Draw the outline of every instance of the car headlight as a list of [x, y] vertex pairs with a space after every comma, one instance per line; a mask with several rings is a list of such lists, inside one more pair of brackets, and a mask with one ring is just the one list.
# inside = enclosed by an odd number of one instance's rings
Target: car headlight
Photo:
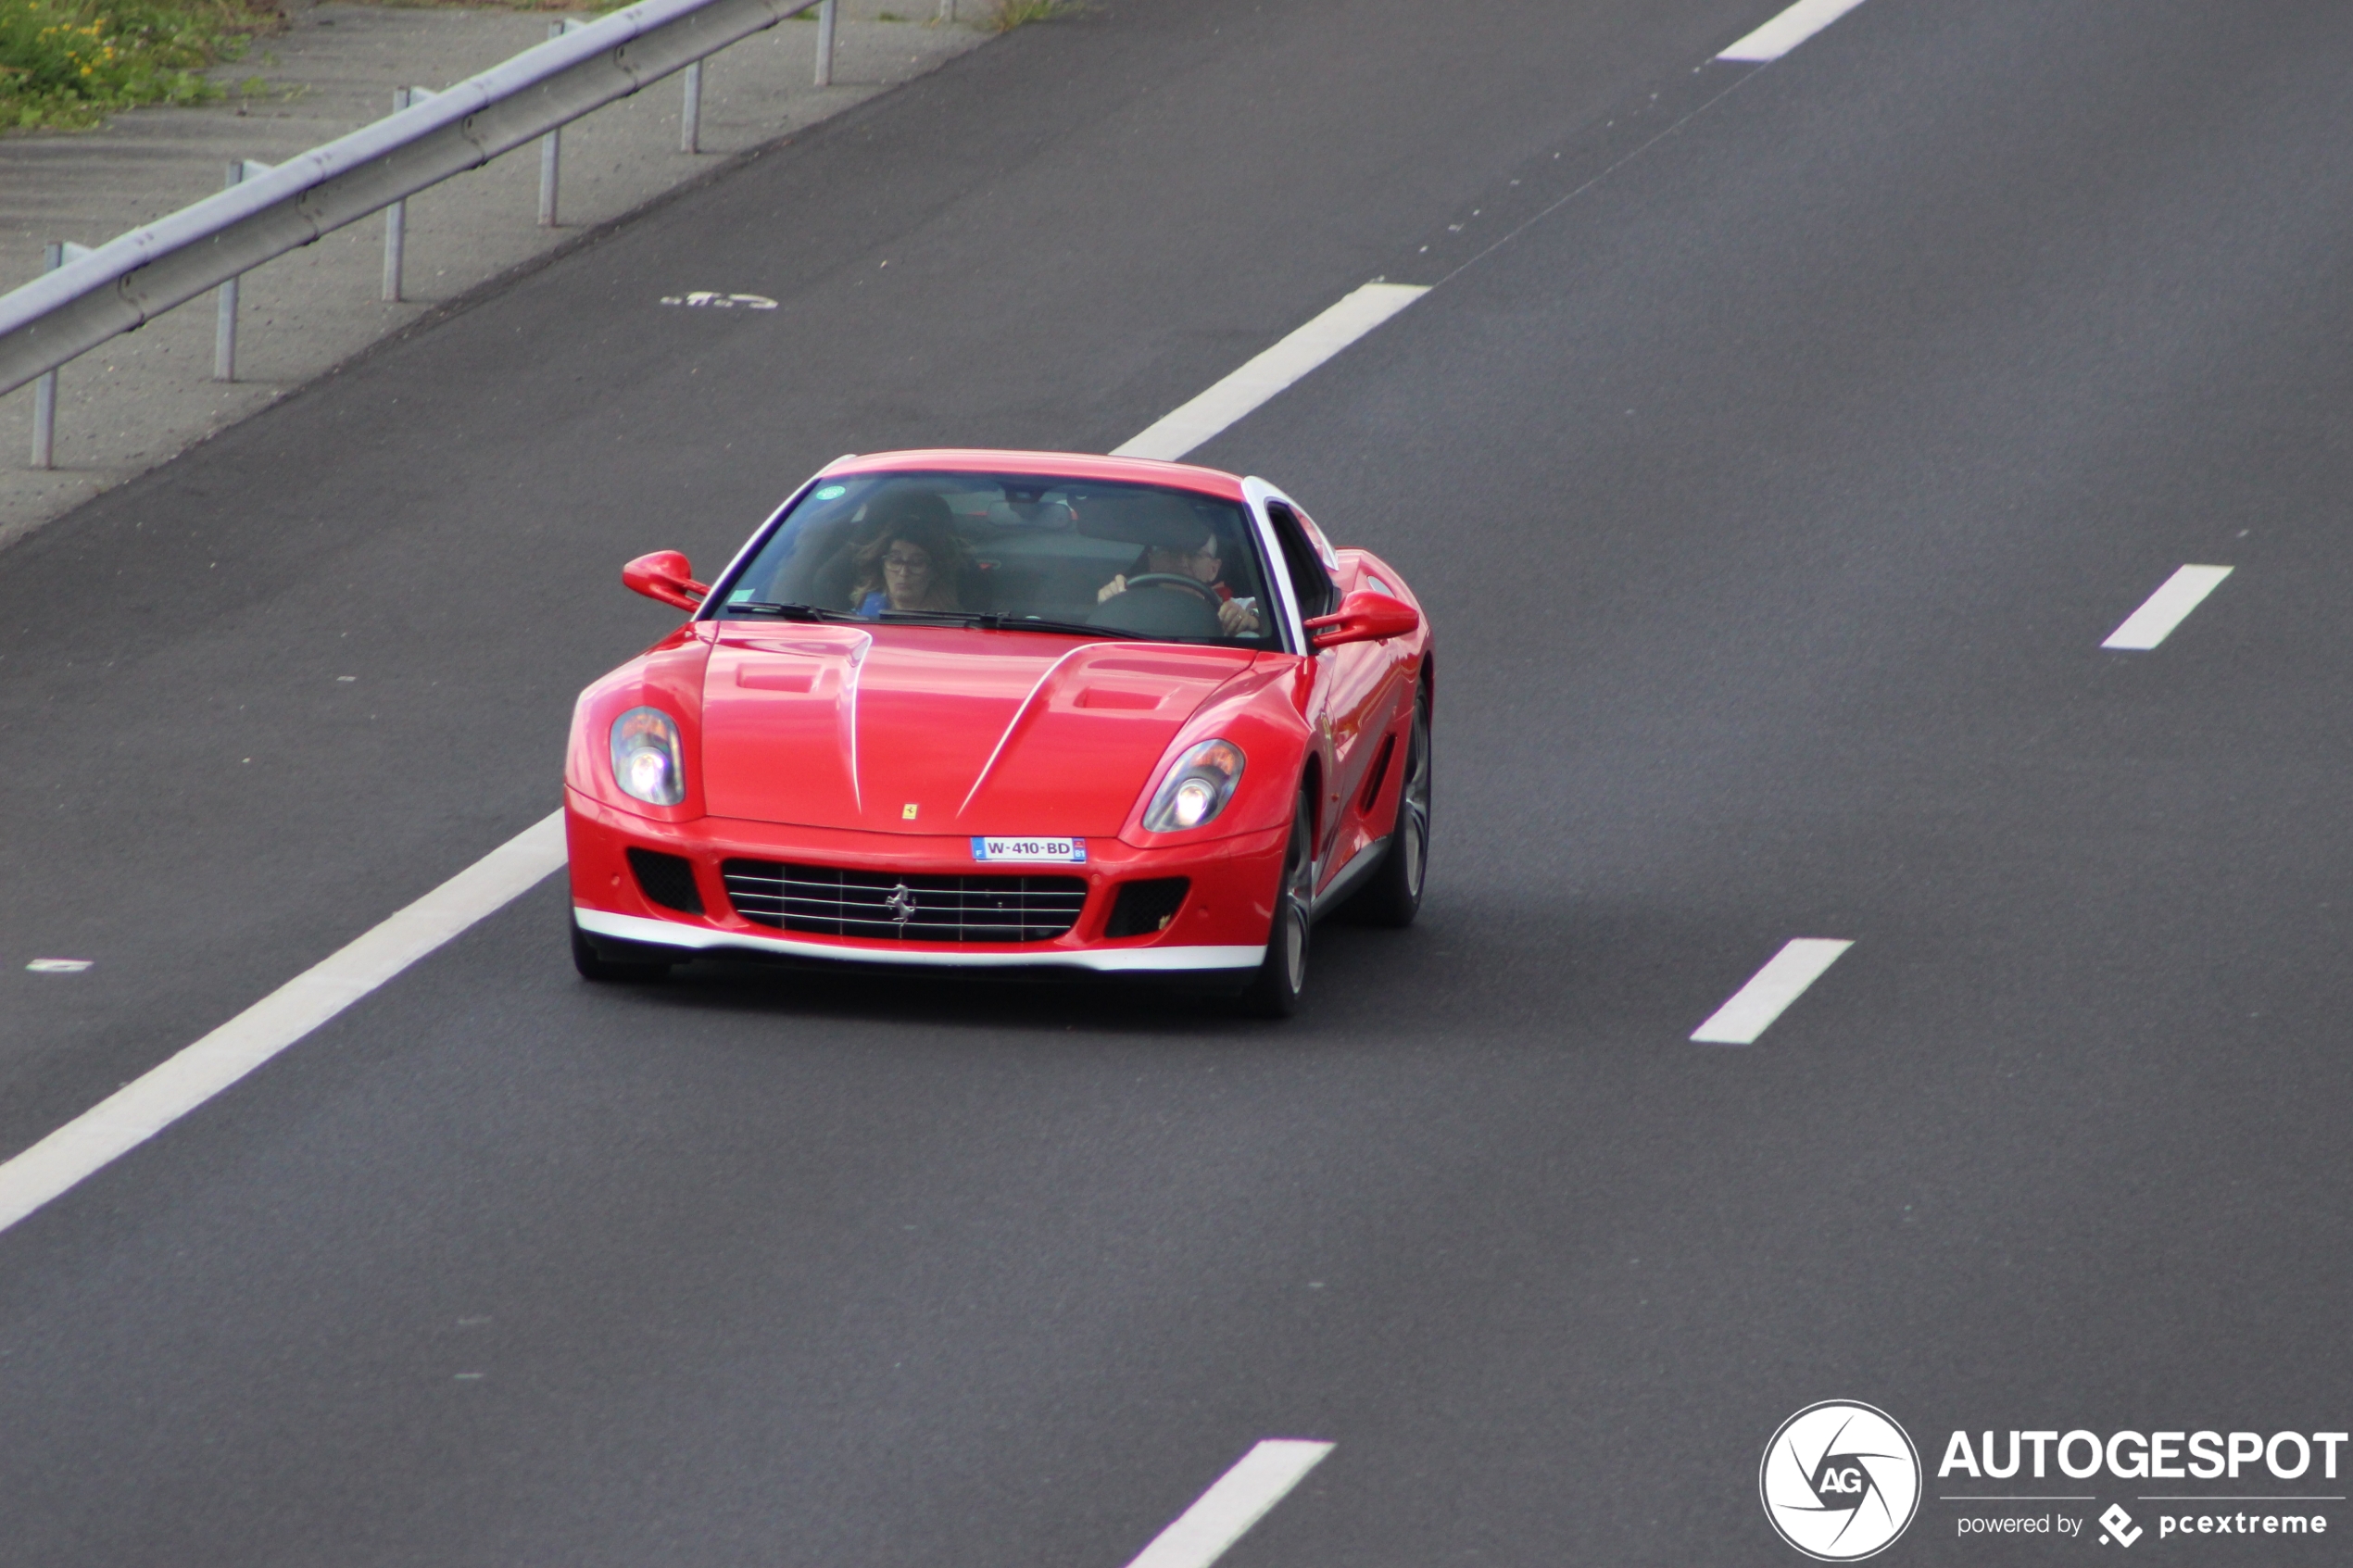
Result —
[[1212, 739], [1189, 748], [1167, 773], [1143, 820], [1143, 827], [1152, 832], [1178, 832], [1199, 827], [1217, 817], [1231, 798], [1244, 769], [1245, 758], [1239, 747], [1223, 739]]
[[612, 723], [610, 739], [610, 762], [615, 782], [625, 794], [648, 804], [673, 806], [683, 802], [686, 792], [680, 736], [676, 724], [668, 715], [654, 708], [637, 707], [622, 713]]

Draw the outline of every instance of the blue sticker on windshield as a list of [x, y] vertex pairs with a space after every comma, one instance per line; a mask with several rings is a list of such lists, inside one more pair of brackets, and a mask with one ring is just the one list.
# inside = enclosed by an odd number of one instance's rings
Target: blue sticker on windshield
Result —
[[819, 489], [813, 493], [813, 499], [819, 501], [828, 501], [838, 498], [846, 494], [846, 486], [838, 484], [829, 484]]

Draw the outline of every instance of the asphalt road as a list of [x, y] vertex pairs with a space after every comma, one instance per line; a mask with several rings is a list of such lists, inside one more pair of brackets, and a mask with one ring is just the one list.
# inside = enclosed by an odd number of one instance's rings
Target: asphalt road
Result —
[[[1702, 64], [1777, 6], [1111, 0], [1087, 19], [1026, 30], [609, 233], [1, 555], [0, 1155], [13, 1153], [550, 809], [570, 693], [666, 624], [613, 582], [623, 558], [669, 545], [715, 561], [781, 492], [836, 452], [939, 443], [1108, 448], [1370, 277], [1436, 284], [1428, 296], [1195, 457], [1269, 477], [1409, 574], [1441, 632], [1438, 841], [1424, 922], [1406, 935], [1327, 927], [1305, 1014], [1280, 1028], [1079, 991], [801, 981], [709, 965], [640, 991], [575, 982], [552, 883], [487, 921], [234, 1089], [0, 1237], [0, 1563], [1123, 1564], [1260, 1437], [1322, 1437], [1336, 1448], [1226, 1563], [1791, 1563], [1755, 1495], [1765, 1440], [1801, 1405], [1854, 1397], [1903, 1419], [1932, 1469], [1919, 1519], [1886, 1562], [2013, 1562], [2100, 1551], [2093, 1539], [1963, 1539], [1932, 1471], [1950, 1430], [2347, 1427], [2347, 495], [2353, 493], [2353, 11], [2314, 0], [2237, 6], [1873, 0], [1772, 66]], [[1753, 1047], [1692, 1045], [1699, 1022], [1793, 936], [1856, 944]], [[2235, 570], [2155, 651], [2098, 645], [2183, 563]], [[2339, 1541], [2141, 1541], [2171, 1561], [2334, 1562]], [[770, 295], [774, 314], [661, 308], [691, 287]], [[2150, 1483], [2100, 1478], [2072, 1491], [2146, 1513]], [[26, 973], [43, 954], [94, 958], [78, 976]], [[2344, 1494], [2317, 1474], [2239, 1491]]]

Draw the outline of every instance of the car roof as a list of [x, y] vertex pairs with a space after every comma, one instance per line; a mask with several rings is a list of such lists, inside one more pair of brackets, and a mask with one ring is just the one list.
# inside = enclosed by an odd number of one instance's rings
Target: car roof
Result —
[[844, 457], [824, 468], [825, 475], [938, 470], [969, 472], [1151, 484], [1189, 490], [1237, 502], [1244, 500], [1241, 478], [1221, 470], [1154, 459], [1057, 452], [950, 448], [900, 451]]

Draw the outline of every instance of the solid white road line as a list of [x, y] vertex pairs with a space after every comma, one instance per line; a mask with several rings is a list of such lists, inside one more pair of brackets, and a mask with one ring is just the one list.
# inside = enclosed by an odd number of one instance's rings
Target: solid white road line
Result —
[[1777, 59], [1860, 5], [1862, 0], [1800, 0], [1722, 52], [1715, 58], [1729, 62], [1763, 62]]
[[1801, 938], [1792, 940], [1690, 1037], [1694, 1043], [1752, 1045], [1764, 1031], [1853, 945], [1849, 940]]
[[1426, 287], [1376, 282], [1364, 285], [1113, 452], [1113, 456], [1176, 460], [1237, 422], [1428, 292]]
[[525, 891], [565, 862], [562, 815], [553, 813], [0, 1167], [0, 1230], [4, 1230], [220, 1092], [404, 970]]
[[1307, 1474], [1334, 1447], [1329, 1442], [1268, 1438], [1258, 1443], [1189, 1509], [1172, 1523], [1135, 1559], [1128, 1568], [1204, 1568], [1214, 1562]]
[[2183, 565], [2102, 643], [2103, 649], [2145, 651], [2156, 648], [2234, 569], [2228, 566]]
[[[565, 863], [561, 811], [542, 821], [0, 1167], [0, 1232], [6, 1229], [226, 1088], [408, 967], [524, 892]], [[1118, 454], [1176, 458], [1250, 412], [1428, 291], [1425, 288], [1376, 283], [1365, 285], [1117, 450]], [[1237, 1537], [1293, 1483], [1287, 1481], [1232, 1532]], [[36, 960], [30, 967], [41, 971], [66, 960]]]

